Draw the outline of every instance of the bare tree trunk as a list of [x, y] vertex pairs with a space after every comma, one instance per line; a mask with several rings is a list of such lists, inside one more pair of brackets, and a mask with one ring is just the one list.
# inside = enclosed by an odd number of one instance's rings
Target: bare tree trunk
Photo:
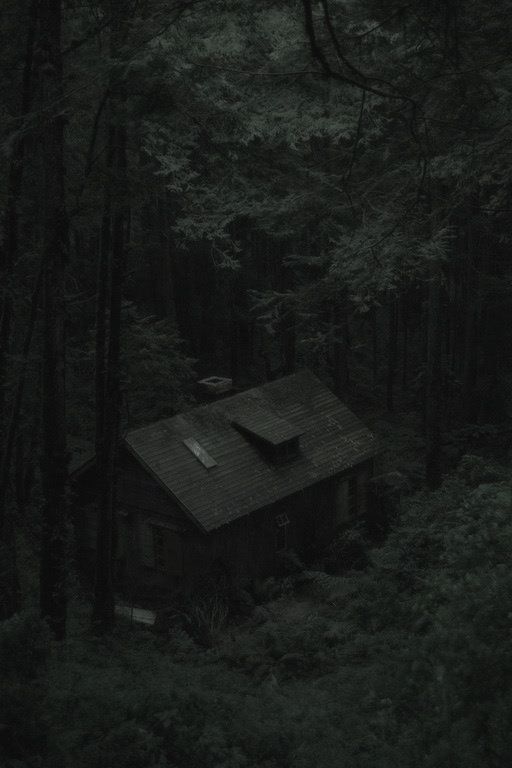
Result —
[[[0, 247], [0, 267], [4, 291], [2, 302], [0, 325], [0, 424], [2, 423], [5, 411], [5, 386], [7, 358], [11, 334], [12, 314], [12, 298], [11, 291], [7, 289], [11, 280], [11, 271], [17, 259], [19, 243], [19, 205], [22, 188], [25, 163], [26, 138], [22, 128], [19, 137], [15, 140], [8, 172], [6, 206], [4, 214], [3, 240]], [[33, 61], [35, 34], [38, 16], [38, 0], [30, 0], [25, 58], [21, 86], [20, 116], [22, 120], [28, 115], [32, 100]]]
[[476, 212], [476, 204], [473, 198], [468, 206], [466, 254], [465, 267], [466, 265], [464, 307], [464, 337], [462, 375], [462, 400], [463, 416], [465, 420], [471, 422], [477, 419], [477, 407], [475, 395], [475, 389], [477, 377], [477, 356], [478, 352], [477, 321], [479, 309], [477, 275], [475, 261], [476, 257], [475, 236], [473, 217]]
[[238, 380], [240, 369], [240, 333], [238, 312], [239, 314], [238, 301], [239, 282], [237, 275], [233, 275], [229, 282], [230, 301], [229, 320], [230, 356], [230, 375], [234, 382]]
[[6, 435], [0, 462], [0, 544], [3, 565], [0, 578], [0, 592], [3, 596], [0, 606], [0, 617], [5, 618], [13, 614], [19, 607], [19, 593], [16, 569], [16, 541], [14, 521], [7, 504], [10, 478], [19, 425], [27, 372], [29, 353], [38, 309], [42, 283], [42, 270], [37, 279], [32, 298], [29, 320], [22, 351], [22, 362], [14, 397], [10, 419], [6, 427]]
[[[107, 310], [110, 292], [111, 227], [112, 207], [112, 170], [115, 147], [115, 132], [113, 127], [109, 125], [107, 138], [106, 169], [106, 177], [103, 210], [100, 235], [97, 281], [96, 329], [95, 350], [95, 415], [96, 419], [95, 442], [97, 477], [97, 544], [95, 593], [100, 592], [99, 581], [107, 585], [107, 590], [111, 591], [111, 579], [110, 554], [105, 557], [104, 548], [110, 552], [111, 545], [110, 503], [107, 471], [106, 421], [107, 397], [106, 389], [107, 371], [108, 324], [108, 314]], [[93, 621], [101, 624], [104, 620], [105, 607], [102, 600], [101, 606], [95, 601]], [[113, 612], [113, 607], [108, 612]]]
[[330, 314], [330, 335], [329, 354], [330, 366], [333, 379], [335, 392], [341, 397], [350, 383], [350, 371], [348, 354], [350, 346], [349, 329], [346, 307], [346, 296], [339, 292], [334, 299]]
[[441, 392], [442, 372], [441, 368], [442, 326], [441, 279], [441, 269], [439, 265], [434, 265], [429, 285], [428, 302], [427, 341], [427, 353], [425, 403], [426, 470], [426, 476], [427, 484], [432, 488], [438, 487], [441, 482]]
[[387, 357], [386, 399], [386, 402], [388, 411], [393, 412], [394, 408], [394, 388], [396, 375], [397, 357], [397, 333], [398, 329], [397, 316], [397, 300], [393, 295], [390, 299], [388, 314], [388, 334]]
[[372, 379], [374, 387], [377, 383], [378, 377], [378, 334], [377, 309], [376, 305], [371, 307], [370, 314], [372, 341]]
[[[126, 202], [126, 131], [123, 125], [111, 124], [109, 128], [109, 155], [114, 162], [114, 170], [112, 191], [107, 189], [99, 271], [96, 355], [96, 396], [97, 418], [96, 441], [98, 489], [98, 525], [94, 604], [92, 622], [97, 633], [107, 631], [114, 625], [114, 564], [116, 540], [116, 466], [120, 427], [121, 402], [120, 379], [120, 354], [122, 295], [125, 271], [125, 244], [128, 213]], [[110, 268], [110, 280], [108, 280], [107, 247], [111, 251]]]
[[[25, 164], [26, 138], [22, 127], [19, 137], [15, 140], [8, 170], [6, 203], [3, 220], [3, 238], [0, 247], [0, 268], [4, 292], [2, 298], [0, 314], [0, 426], [4, 428], [6, 419], [5, 387], [7, 376], [7, 364], [12, 331], [13, 299], [11, 291], [12, 271], [17, 259], [19, 244], [19, 206], [22, 189]], [[18, 428], [18, 417], [12, 416], [7, 428], [9, 432], [1, 458], [0, 489], [0, 618], [7, 618], [19, 609], [19, 586], [17, 570], [16, 543], [16, 531], [13, 517], [7, 508], [7, 494], [15, 433], [11, 442], [10, 437], [13, 430]], [[21, 86], [21, 96], [19, 114], [22, 120], [29, 114], [32, 98], [33, 54], [38, 11], [38, 0], [31, 0], [29, 8], [25, 58]], [[14, 403], [13, 410], [17, 410]]]
[[407, 293], [407, 289], [404, 287], [402, 294], [401, 306], [402, 346], [402, 376], [401, 387], [403, 392], [407, 391], [408, 379], [408, 368], [409, 362], [408, 358], [409, 354], [409, 331], [408, 327], [409, 317], [409, 305]]
[[95, 348], [95, 406], [96, 428], [96, 453], [99, 461], [103, 454], [105, 407], [106, 357], [108, 333], [107, 305], [110, 288], [110, 259], [111, 237], [112, 197], [112, 171], [114, 159], [114, 130], [111, 126], [108, 130], [106, 160], [106, 179], [102, 217], [99, 242], [99, 251], [97, 281], [96, 327]]
[[61, 0], [40, 0], [40, 41], [42, 101], [45, 123], [43, 146], [44, 168], [44, 237], [43, 270], [44, 324], [42, 400], [42, 475], [43, 497], [40, 585], [41, 613], [48, 621], [58, 639], [65, 637], [67, 605], [66, 590], [67, 482], [67, 461], [65, 391], [65, 278], [68, 241], [68, 224], [65, 205], [64, 172], [64, 133], [65, 119], [62, 113]]
[[281, 338], [282, 356], [283, 361], [282, 366], [283, 374], [286, 375], [293, 373], [296, 367], [296, 313], [294, 307], [289, 307], [286, 311], [286, 318], [283, 325]]

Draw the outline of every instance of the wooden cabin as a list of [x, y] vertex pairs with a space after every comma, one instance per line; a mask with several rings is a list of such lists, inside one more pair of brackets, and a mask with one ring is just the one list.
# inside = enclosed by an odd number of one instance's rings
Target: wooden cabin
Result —
[[[330, 543], [336, 530], [367, 514], [367, 486], [372, 474], [377, 439], [343, 403], [310, 372], [306, 370], [227, 397], [130, 432], [124, 437], [119, 462], [117, 515], [118, 523], [117, 578], [119, 589], [134, 598], [156, 599], [178, 588], [189, 589], [212, 569], [223, 567], [242, 584], [255, 577], [273, 574], [278, 551], [289, 548], [303, 556]], [[95, 467], [92, 459], [73, 473], [80, 505], [76, 528], [80, 560], [85, 573], [93, 573], [96, 530], [95, 509]]]

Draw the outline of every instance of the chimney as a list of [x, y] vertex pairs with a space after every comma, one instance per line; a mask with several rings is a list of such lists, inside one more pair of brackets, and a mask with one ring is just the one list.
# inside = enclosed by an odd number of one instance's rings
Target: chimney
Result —
[[232, 378], [215, 376], [211, 376], [197, 381], [197, 390], [199, 395], [204, 401], [208, 402], [222, 398], [234, 393], [233, 382]]

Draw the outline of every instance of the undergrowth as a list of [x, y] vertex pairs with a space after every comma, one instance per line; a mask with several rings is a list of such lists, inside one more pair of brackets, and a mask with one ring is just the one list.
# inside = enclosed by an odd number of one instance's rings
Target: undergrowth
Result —
[[295, 590], [278, 593], [252, 616], [215, 633], [214, 643], [200, 644], [181, 628], [163, 636], [121, 621], [112, 635], [100, 639], [89, 636], [87, 609], [75, 605], [70, 636], [62, 645], [53, 644], [44, 625], [29, 611], [3, 624], [0, 633], [3, 691], [0, 704], [1, 764], [7, 768], [253, 768], [333, 768], [343, 764], [356, 768], [440, 768], [481, 768], [511, 764], [512, 746], [509, 724], [512, 718], [512, 577], [509, 566], [512, 537], [510, 491], [505, 470], [466, 459], [437, 492], [418, 492], [402, 504], [401, 515], [383, 546], [372, 551], [367, 569], [341, 575], [313, 574], [295, 581]]

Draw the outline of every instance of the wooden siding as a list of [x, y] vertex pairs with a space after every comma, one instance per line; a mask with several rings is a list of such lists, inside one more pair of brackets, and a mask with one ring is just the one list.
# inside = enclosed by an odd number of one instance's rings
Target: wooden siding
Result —
[[[286, 514], [290, 522], [286, 531], [287, 547], [306, 557], [319, 552], [331, 541], [336, 529], [336, 495], [340, 483], [354, 476], [358, 485], [358, 516], [366, 516], [366, 486], [372, 475], [372, 459], [309, 486], [207, 533], [201, 532], [150, 474], [127, 452], [121, 452], [118, 482], [118, 497], [119, 543], [117, 569], [117, 586], [130, 598], [147, 600], [156, 604], [177, 589], [191, 589], [219, 563], [223, 563], [236, 581], [241, 583], [276, 572], [277, 532], [276, 516]], [[96, 542], [94, 496], [94, 470], [89, 470], [78, 479], [82, 489], [82, 506], [77, 515], [77, 536], [79, 540], [82, 564], [91, 584], [94, 572], [94, 552]], [[153, 528], [160, 529], [165, 555], [164, 567], [156, 565], [153, 548]]]
[[[170, 495], [174, 497], [204, 531], [211, 531], [259, 509], [267, 507], [305, 488], [337, 475], [374, 455], [377, 449], [375, 438], [349, 410], [310, 372], [304, 371], [189, 412], [130, 433], [126, 437], [127, 445], [137, 459]], [[299, 455], [283, 464], [273, 464], [256, 447], [232, 426], [232, 422], [247, 415], [252, 407], [256, 412], [265, 411], [270, 422], [274, 419], [279, 426], [283, 419], [301, 434]], [[218, 464], [208, 469], [193, 457], [182, 441], [190, 437], [194, 438]]]

